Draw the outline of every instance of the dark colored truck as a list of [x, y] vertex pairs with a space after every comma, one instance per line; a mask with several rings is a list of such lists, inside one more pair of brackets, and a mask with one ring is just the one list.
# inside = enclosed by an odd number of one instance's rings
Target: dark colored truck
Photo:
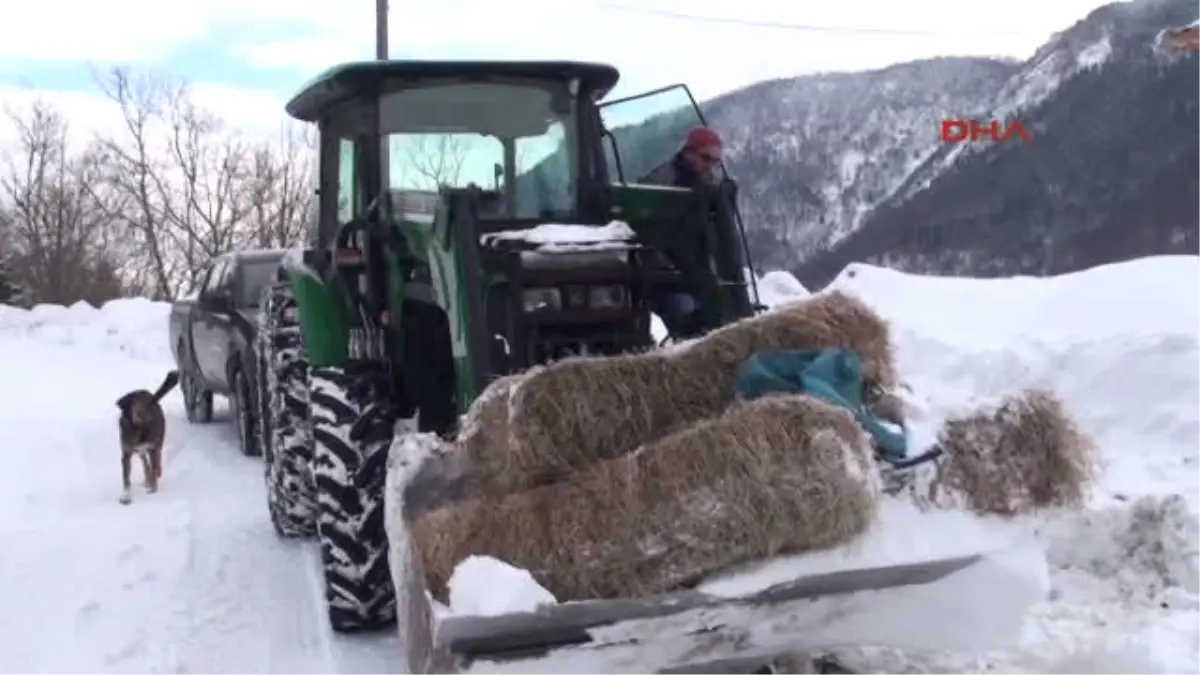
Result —
[[169, 320], [169, 339], [177, 366], [188, 420], [194, 423], [212, 422], [214, 394], [227, 397], [241, 452], [251, 457], [261, 453], [255, 426], [259, 417], [254, 399], [256, 370], [255, 337], [258, 327], [259, 304], [263, 289], [275, 280], [284, 250], [252, 250], [227, 253], [214, 259], [204, 276], [199, 293], [195, 298], [173, 302]]

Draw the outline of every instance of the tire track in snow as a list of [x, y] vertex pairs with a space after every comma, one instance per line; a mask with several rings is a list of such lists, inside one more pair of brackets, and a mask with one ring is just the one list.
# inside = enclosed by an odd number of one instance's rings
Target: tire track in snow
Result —
[[240, 456], [229, 425], [220, 419], [209, 425], [188, 425], [181, 412], [172, 418], [171, 425], [181, 435], [178, 448], [181, 482], [187, 482], [187, 502], [195, 525], [189, 532], [190, 554], [177, 586], [173, 603], [176, 629], [172, 631], [181, 647], [172, 667], [178, 672], [391, 673], [398, 666], [400, 653], [395, 632], [354, 636], [334, 636], [327, 622], [319, 548], [311, 541], [280, 540], [269, 523], [265, 502], [261, 459]]
[[191, 426], [180, 416], [172, 420], [174, 429], [183, 430], [179, 476], [194, 523], [188, 534], [186, 562], [173, 594], [172, 634], [177, 646], [172, 665], [175, 672], [333, 672], [328, 637], [311, 618], [322, 610], [314, 601], [305, 565], [304, 544], [278, 540], [268, 521], [262, 495], [261, 460], [240, 456], [230, 439], [228, 425], [217, 419], [212, 425]]

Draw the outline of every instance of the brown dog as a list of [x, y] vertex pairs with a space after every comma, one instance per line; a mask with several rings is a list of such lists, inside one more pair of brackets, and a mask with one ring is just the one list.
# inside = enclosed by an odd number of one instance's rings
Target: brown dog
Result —
[[170, 371], [157, 391], [153, 393], [146, 390], [137, 390], [124, 395], [116, 402], [121, 411], [119, 426], [122, 451], [122, 492], [119, 500], [123, 505], [131, 502], [130, 484], [131, 464], [134, 454], [141, 459], [145, 485], [149, 492], [156, 492], [162, 473], [162, 448], [165, 435], [165, 420], [160, 401], [178, 382], [178, 371]]

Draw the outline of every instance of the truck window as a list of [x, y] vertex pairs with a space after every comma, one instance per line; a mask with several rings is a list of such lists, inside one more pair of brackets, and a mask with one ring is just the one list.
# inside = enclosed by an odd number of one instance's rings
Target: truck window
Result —
[[215, 292], [219, 295], [227, 297], [231, 296], [235, 266], [233, 259], [227, 259], [219, 271], [215, 278]]
[[260, 307], [260, 299], [264, 288], [275, 280], [277, 271], [279, 267], [279, 260], [269, 259], [260, 261], [244, 262], [241, 269], [241, 281], [240, 296], [237, 303], [243, 307], [256, 308]]
[[228, 268], [228, 263], [227, 259], [218, 259], [213, 265], [201, 290], [201, 295], [206, 296], [213, 296], [219, 294], [220, 285], [226, 269]]

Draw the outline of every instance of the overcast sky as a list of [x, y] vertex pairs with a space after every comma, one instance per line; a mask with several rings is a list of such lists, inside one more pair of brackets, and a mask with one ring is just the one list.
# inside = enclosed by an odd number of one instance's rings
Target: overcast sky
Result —
[[[764, 79], [828, 70], [858, 70], [936, 55], [996, 55], [1025, 58], [1050, 37], [1105, 3], [1097, 0], [1014, 0], [1004, 3], [965, 3], [947, 0], [617, 0], [391, 0], [392, 57], [597, 60], [613, 63], [623, 71], [618, 95], [683, 81], [702, 99]], [[278, 129], [282, 103], [294, 89], [322, 68], [337, 62], [372, 57], [374, 0], [7, 0], [0, 28], [0, 102], [19, 105], [37, 94], [62, 105], [78, 125], [112, 124], [113, 110], [99, 98], [90, 76], [93, 69], [119, 63], [189, 79], [200, 101], [243, 129]], [[818, 30], [771, 27], [771, 23], [822, 27]]]

